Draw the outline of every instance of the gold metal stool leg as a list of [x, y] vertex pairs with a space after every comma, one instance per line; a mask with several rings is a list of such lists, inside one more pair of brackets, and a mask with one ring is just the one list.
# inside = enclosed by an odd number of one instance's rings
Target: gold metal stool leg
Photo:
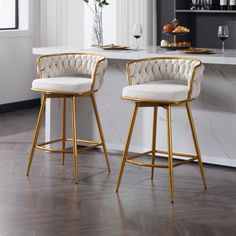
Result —
[[[155, 163], [156, 147], [156, 140], [157, 124], [157, 113], [158, 109], [159, 108], [155, 107], [153, 109], [153, 123], [152, 138], [152, 160], [151, 162], [153, 166]], [[152, 167], [151, 170], [151, 180], [153, 180], [154, 174], [154, 169], [156, 168]]]
[[46, 101], [47, 96], [44, 94], [43, 96], [41, 105], [38, 117], [36, 126], [33, 139], [30, 153], [29, 158], [28, 166], [26, 175], [29, 176], [29, 174], [33, 158], [35, 150], [37, 143], [38, 138], [40, 129], [43, 116], [45, 107]]
[[108, 172], [110, 173], [110, 167], [107, 151], [105, 140], [103, 132], [101, 123], [97, 107], [96, 101], [94, 95], [95, 94], [91, 94], [91, 98], [92, 102], [95, 115], [98, 128], [102, 144], [105, 158], [106, 163]]
[[[62, 116], [62, 150], [65, 150], [66, 134], [66, 97], [64, 97], [63, 100]], [[62, 152], [62, 165], [64, 165], [65, 159], [65, 152]]]
[[135, 108], [134, 106], [133, 114], [131, 119], [131, 123], [129, 129], [126, 143], [125, 148], [123, 154], [122, 161], [121, 165], [118, 179], [117, 183], [116, 192], [120, 191], [119, 190], [119, 188], [120, 184], [124, 169], [126, 161], [127, 154], [128, 152], [131, 139], [134, 126], [137, 113], [138, 109], [138, 106], [136, 102], [135, 104]]
[[186, 106], [188, 117], [190, 124], [192, 135], [196, 152], [198, 160], [198, 164], [200, 169], [201, 174], [203, 183], [205, 189], [207, 188], [205, 176], [202, 162], [201, 154], [199, 146], [197, 137], [195, 128], [194, 123], [190, 106], [190, 105], [189, 101], [187, 104], [186, 102]]
[[71, 98], [71, 103], [72, 119], [72, 131], [73, 147], [73, 151], [74, 167], [74, 176], [75, 182], [77, 185], [78, 181], [78, 157], [77, 142], [77, 138], [76, 121], [76, 98], [77, 97], [73, 96]]
[[173, 203], [173, 167], [172, 150], [172, 134], [171, 117], [171, 106], [168, 106], [167, 109], [167, 121], [168, 143], [168, 166], [169, 170], [170, 186], [170, 195], [171, 203]]

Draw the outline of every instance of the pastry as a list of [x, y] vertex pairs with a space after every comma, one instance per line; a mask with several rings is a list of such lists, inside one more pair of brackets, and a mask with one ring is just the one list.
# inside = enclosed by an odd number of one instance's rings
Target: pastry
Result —
[[167, 40], [161, 40], [160, 46], [161, 45], [163, 47], [167, 47], [169, 43]]
[[[180, 47], [178, 48], [182, 47], [185, 48], [186, 47], [190, 47], [191, 45], [191, 43], [189, 42], [180, 42], [176, 43], [169, 43], [165, 46], [160, 45], [163, 47]], [[163, 41], [165, 41], [164, 39]]]
[[182, 26], [178, 26], [174, 29], [173, 29], [172, 33], [186, 33], [190, 32], [190, 29], [186, 27]]
[[172, 24], [167, 24], [163, 26], [163, 32], [170, 33], [175, 29], [175, 26]]

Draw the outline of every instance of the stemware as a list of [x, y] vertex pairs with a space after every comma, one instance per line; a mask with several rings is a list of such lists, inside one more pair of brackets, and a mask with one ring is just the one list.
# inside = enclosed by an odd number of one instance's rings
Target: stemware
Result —
[[133, 36], [136, 40], [136, 46], [135, 50], [139, 50], [139, 39], [141, 38], [142, 34], [142, 25], [140, 24], [134, 24], [133, 27]]
[[225, 42], [227, 38], [228, 40], [229, 35], [229, 31], [228, 26], [219, 26], [218, 31], [218, 37], [221, 39], [222, 43], [222, 55], [224, 55], [225, 49]]

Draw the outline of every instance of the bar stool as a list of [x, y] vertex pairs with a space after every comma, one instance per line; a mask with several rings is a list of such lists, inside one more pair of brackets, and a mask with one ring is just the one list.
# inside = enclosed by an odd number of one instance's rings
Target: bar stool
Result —
[[[199, 146], [196, 133], [190, 106], [190, 102], [199, 96], [203, 75], [204, 67], [199, 60], [188, 58], [172, 58], [164, 57], [162, 58], [149, 58], [132, 61], [128, 63], [126, 67], [128, 76], [128, 81], [129, 85], [123, 89], [122, 98], [135, 103], [124, 151], [118, 179], [117, 183], [116, 192], [118, 192], [126, 162], [137, 165], [151, 168], [151, 179], [153, 179], [154, 172], [154, 168], [169, 168], [170, 188], [170, 199], [173, 204], [173, 168], [178, 166], [184, 164], [197, 160], [200, 170], [204, 187], [206, 188], [206, 183]], [[187, 111], [188, 119], [190, 124], [193, 141], [197, 155], [193, 155], [173, 152], [172, 145], [171, 108], [177, 106], [185, 106]], [[138, 108], [142, 107], [153, 107], [153, 120], [152, 143], [151, 150], [143, 153], [127, 157]], [[163, 107], [166, 111], [167, 133], [168, 150], [166, 151], [156, 149], [156, 140], [157, 118], [158, 107]], [[155, 155], [159, 153], [168, 155], [168, 165], [155, 164]], [[137, 161], [133, 159], [149, 154], [151, 155], [151, 164]], [[178, 156], [182, 156], [188, 159], [178, 163], [173, 163], [173, 155]]]
[[[101, 146], [103, 147], [104, 154], [108, 172], [110, 172], [110, 168], [105, 141], [99, 116], [95, 98], [95, 93], [99, 90], [102, 85], [103, 78], [107, 64], [107, 60], [102, 56], [94, 54], [78, 53], [65, 53], [63, 54], [59, 54], [45, 55], [38, 58], [37, 65], [39, 79], [35, 79], [32, 83], [32, 90], [43, 94], [41, 106], [34, 135], [28, 163], [27, 176], [29, 175], [30, 170], [34, 154], [36, 148], [47, 151], [52, 152], [62, 153], [62, 164], [64, 164], [65, 153], [73, 153], [74, 167], [74, 175], [75, 183], [78, 183], [78, 153], [83, 151]], [[38, 137], [47, 98], [63, 98], [62, 119], [62, 137], [55, 140], [37, 144]], [[101, 140], [102, 141], [93, 141], [77, 139], [76, 126], [76, 98], [87, 97], [91, 99]], [[66, 132], [66, 98], [71, 99], [72, 127], [72, 138], [67, 137]], [[57, 143], [57, 142], [61, 142], [61, 149], [54, 149], [45, 147], [45, 145]], [[64, 149], [67, 141], [72, 141], [73, 145], [73, 150]], [[79, 149], [77, 147], [77, 142], [88, 145], [86, 147]]]

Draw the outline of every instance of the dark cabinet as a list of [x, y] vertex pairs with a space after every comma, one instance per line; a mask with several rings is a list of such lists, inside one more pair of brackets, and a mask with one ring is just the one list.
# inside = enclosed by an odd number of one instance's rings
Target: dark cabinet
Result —
[[161, 31], [163, 25], [171, 22], [175, 17], [179, 22], [179, 24], [186, 26], [191, 29], [191, 33], [180, 40], [190, 41], [194, 47], [221, 48], [221, 43], [217, 36], [218, 27], [221, 25], [228, 25], [229, 27], [230, 34], [229, 38], [226, 43], [226, 48], [232, 49], [236, 49], [236, 11], [228, 10], [225, 11], [219, 10], [219, 0], [213, 0], [212, 2], [213, 4], [210, 9], [201, 10], [190, 10], [192, 6], [192, 0], [158, 0], [158, 20], [157, 24], [158, 30], [158, 43], [162, 38], [169, 39], [168, 36], [162, 35]]

